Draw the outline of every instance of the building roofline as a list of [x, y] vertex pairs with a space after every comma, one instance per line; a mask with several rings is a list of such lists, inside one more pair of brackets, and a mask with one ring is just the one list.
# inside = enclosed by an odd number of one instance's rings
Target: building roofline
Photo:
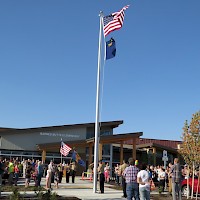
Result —
[[[1, 132], [5, 131], [5, 132], [10, 131], [19, 131], [36, 130], [54, 128], [72, 127], [74, 128], [75, 127], [95, 127], [95, 123], [93, 122], [94, 123], [89, 123], [73, 124], [62, 125], [50, 126], [41, 127], [25, 128], [6, 128]], [[108, 121], [100, 122], [101, 126], [101, 127], [106, 126], [110, 126], [111, 128], [115, 128], [122, 124], [123, 124], [123, 120], [118, 120], [114, 121]], [[0, 130], [1, 131], [1, 127]]]
[[147, 138], [139, 138], [141, 141], [143, 139], [150, 140], [163, 141], [167, 141], [178, 142], [182, 143], [182, 141], [180, 140], [171, 140], [165, 139], [161, 139]]

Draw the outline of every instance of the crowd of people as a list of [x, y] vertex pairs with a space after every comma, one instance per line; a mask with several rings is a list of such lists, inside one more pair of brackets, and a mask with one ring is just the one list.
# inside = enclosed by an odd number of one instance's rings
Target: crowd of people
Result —
[[69, 183], [70, 179], [70, 175], [71, 176], [71, 180], [73, 184], [75, 182], [76, 170], [76, 163], [72, 162], [64, 164], [60, 163], [61, 164], [56, 164], [52, 161], [47, 165], [42, 164], [42, 162], [38, 160], [30, 159], [23, 159], [21, 162], [18, 158], [9, 160], [1, 158], [0, 159], [0, 184], [1, 184], [5, 185], [6, 183], [9, 185], [13, 185], [17, 186], [20, 177], [24, 179], [25, 181], [25, 187], [29, 186], [31, 180], [33, 180], [35, 185], [36, 186], [40, 187], [41, 185], [41, 181], [42, 177], [46, 177], [46, 189], [51, 189], [51, 184], [54, 184], [57, 189], [60, 182], [61, 184], [63, 176], [64, 172], [65, 173], [66, 181], [66, 183]]
[[[167, 189], [172, 196], [174, 200], [176, 199], [176, 195], [181, 200], [181, 179], [188, 179], [188, 170], [186, 164], [183, 169], [181, 169], [178, 158], [175, 158], [173, 163], [169, 163], [168, 166], [148, 166], [145, 164], [140, 164], [132, 158], [129, 158], [128, 163], [124, 160], [121, 165], [117, 164], [114, 168], [115, 180], [117, 185], [122, 185], [123, 195], [122, 197], [126, 198], [130, 200], [134, 197], [135, 200], [150, 200], [150, 193], [152, 186], [156, 184], [159, 188], [160, 193]], [[5, 184], [6, 182], [10, 185], [18, 185], [19, 176], [25, 179], [25, 187], [29, 186], [31, 179], [35, 182], [35, 186], [41, 186], [41, 181], [42, 177], [46, 177], [46, 189], [51, 189], [51, 185], [54, 184], [57, 189], [60, 182], [61, 184], [63, 177], [65, 173], [66, 183], [70, 183], [70, 175], [71, 177], [71, 182], [75, 184], [75, 179], [77, 168], [76, 164], [73, 160], [69, 163], [63, 164], [56, 164], [52, 161], [47, 165], [42, 164], [42, 162], [38, 160], [30, 159], [20, 161], [18, 158], [10, 160], [0, 158], [0, 184]], [[104, 182], [109, 183], [111, 179], [112, 175], [111, 166], [110, 168], [109, 163], [105, 163], [100, 159], [97, 171], [98, 171], [98, 177], [100, 185], [100, 193], [104, 193]]]
[[[179, 164], [178, 158], [174, 158], [174, 163], [169, 163], [169, 165], [164, 168], [164, 166], [148, 166], [145, 164], [141, 164], [139, 165], [138, 161], [131, 158], [130, 157], [127, 163], [125, 159], [121, 165], [117, 164], [114, 169], [116, 184], [122, 185], [123, 195], [122, 197], [130, 200], [134, 197], [135, 200], [150, 200], [150, 192], [155, 184], [159, 187], [159, 192], [162, 193], [166, 189], [168, 189], [174, 200], [176, 199], [176, 194], [180, 200], [182, 199], [181, 194], [181, 181], [186, 175], [185, 168], [182, 170]], [[98, 169], [100, 186], [100, 192], [104, 194], [104, 183], [109, 181], [110, 172], [110, 168], [108, 163], [104, 164], [102, 160], [99, 163]]]

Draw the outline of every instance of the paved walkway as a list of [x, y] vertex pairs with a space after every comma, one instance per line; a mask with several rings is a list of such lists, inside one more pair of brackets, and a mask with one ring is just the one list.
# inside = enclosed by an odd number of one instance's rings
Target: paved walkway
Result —
[[[62, 183], [59, 184], [59, 188], [57, 189], [56, 189], [53, 184], [52, 187], [53, 188], [52, 192], [56, 192], [58, 195], [68, 197], [76, 197], [83, 200], [90, 200], [94, 199], [99, 200], [109, 200], [113, 199], [117, 200], [122, 199], [126, 199], [121, 197], [122, 195], [122, 190], [117, 190], [112, 188], [110, 184], [106, 184], [105, 182], [105, 189], [104, 194], [94, 193], [93, 190], [93, 182], [92, 182], [89, 180], [82, 180], [81, 177], [76, 177], [75, 182], [73, 185], [70, 181], [70, 183], [65, 183], [65, 178], [63, 178]], [[43, 186], [45, 186], [45, 178], [43, 178], [41, 184]], [[3, 197], [5, 195], [11, 194], [8, 192], [2, 192]], [[19, 182], [18, 186], [19, 185], [24, 185], [24, 181]], [[34, 194], [34, 192], [25, 192], [28, 194]], [[34, 183], [32, 181], [30, 185], [34, 185]], [[98, 187], [96, 188], [99, 188], [99, 184]], [[24, 193], [23, 191], [22, 194]]]
[[[94, 193], [93, 190], [93, 182], [92, 182], [89, 180], [82, 180], [81, 177], [76, 177], [75, 182], [73, 185], [70, 181], [70, 183], [65, 183], [65, 177], [63, 180], [61, 184], [59, 184], [59, 188], [57, 190], [53, 185], [53, 192], [55, 192], [59, 195], [64, 196], [74, 196], [80, 199], [84, 200], [88, 200], [97, 199], [95, 200], [102, 199], [108, 200], [111, 199], [117, 199], [115, 200], [121, 199], [122, 193], [122, 191], [109, 188], [107, 187], [110, 185], [106, 184], [105, 185], [105, 192], [104, 194]], [[99, 184], [98, 187], [99, 189]]]

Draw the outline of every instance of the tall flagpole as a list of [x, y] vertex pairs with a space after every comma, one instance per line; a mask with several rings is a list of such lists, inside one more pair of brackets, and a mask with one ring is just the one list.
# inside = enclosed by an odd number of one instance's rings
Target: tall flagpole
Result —
[[103, 14], [102, 10], [99, 15], [100, 17], [100, 23], [99, 36], [99, 40], [98, 57], [98, 62], [97, 79], [97, 85], [96, 102], [96, 113], [95, 130], [95, 138], [94, 155], [94, 171], [93, 188], [93, 193], [96, 193], [97, 191], [97, 176], [98, 158], [99, 140], [100, 133], [99, 132], [99, 103], [100, 85], [100, 77], [101, 59], [101, 48], [102, 30]]

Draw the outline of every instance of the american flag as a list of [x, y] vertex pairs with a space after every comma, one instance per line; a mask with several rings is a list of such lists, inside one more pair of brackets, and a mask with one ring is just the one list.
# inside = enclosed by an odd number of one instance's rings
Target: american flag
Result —
[[67, 156], [69, 153], [71, 149], [68, 145], [61, 141], [60, 153], [65, 156]]
[[123, 24], [125, 13], [124, 11], [130, 6], [128, 5], [126, 6], [125, 6], [119, 11], [111, 14], [107, 16], [103, 17], [103, 22], [104, 28], [103, 26], [104, 32], [104, 36], [106, 36], [110, 33], [115, 30], [117, 30], [121, 28]]

